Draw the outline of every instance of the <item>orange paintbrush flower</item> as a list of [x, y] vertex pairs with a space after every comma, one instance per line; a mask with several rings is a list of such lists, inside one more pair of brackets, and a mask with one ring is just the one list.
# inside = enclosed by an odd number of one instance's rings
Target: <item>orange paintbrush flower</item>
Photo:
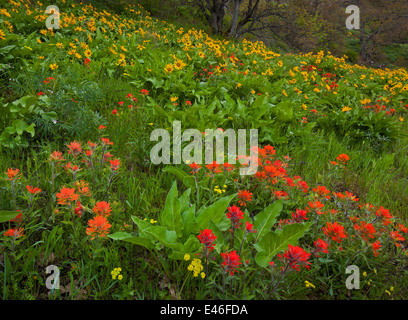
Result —
[[26, 187], [29, 192], [29, 193], [34, 195], [42, 192], [42, 190], [36, 187], [35, 188], [31, 186], [27, 185]]
[[76, 156], [82, 152], [82, 148], [80, 143], [76, 141], [74, 141], [67, 145], [67, 146], [69, 150], [68, 152], [69, 154], [73, 154], [75, 158]]
[[99, 201], [101, 202], [97, 202], [94, 207], [93, 210], [96, 215], [101, 216], [108, 217], [110, 214], [112, 210], [109, 203], [105, 201]]
[[89, 228], [86, 228], [86, 234], [90, 236], [91, 236], [91, 240], [95, 239], [97, 237], [106, 237], [106, 236], [109, 232], [109, 227], [110, 229], [111, 225], [105, 217], [99, 215], [92, 219], [88, 221]]
[[57, 195], [56, 195], [58, 199], [58, 204], [64, 205], [69, 204], [74, 201], [78, 200], [79, 196], [79, 195], [75, 193], [75, 188], [67, 188], [63, 187]]
[[337, 242], [340, 243], [343, 239], [347, 237], [344, 227], [336, 222], [333, 223], [327, 222], [326, 227], [323, 227], [322, 229], [324, 234], [332, 238], [332, 240]]
[[11, 229], [7, 230], [4, 234], [6, 236], [13, 237], [15, 239], [24, 236], [24, 232], [23, 234], [24, 228], [19, 228], [17, 229]]
[[8, 177], [6, 180], [14, 181], [20, 178], [21, 174], [19, 169], [8, 168], [6, 173]]
[[247, 201], [251, 202], [252, 200], [252, 196], [253, 194], [247, 190], [241, 190], [239, 191], [238, 192], [238, 196], [239, 200], [238, 201], [241, 206], [245, 206], [247, 205], [246, 203]]

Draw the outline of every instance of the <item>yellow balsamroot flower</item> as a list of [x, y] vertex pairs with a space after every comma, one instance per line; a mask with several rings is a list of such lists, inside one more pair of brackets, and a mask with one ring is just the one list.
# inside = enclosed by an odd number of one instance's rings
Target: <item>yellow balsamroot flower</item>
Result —
[[165, 68], [164, 67], [164, 71], [167, 73], [165, 74], [170, 73], [174, 70], [174, 68], [172, 64], [171, 64], [167, 64]]
[[283, 62], [282, 61], [278, 61], [277, 63], [279, 67], [282, 67], [283, 66]]
[[178, 100], [178, 97], [170, 97], [171, 102], [173, 103]]
[[287, 96], [287, 94], [285, 90], [283, 90], [282, 93], [283, 95]]
[[179, 59], [178, 59], [174, 62], [173, 66], [174, 64], [174, 66], [177, 70], [181, 70], [187, 65], [183, 60]]
[[3, 30], [0, 29], [0, 40], [5, 40], [6, 38], [5, 39], [5, 34]]
[[361, 102], [359, 103], [363, 104], [367, 104], [371, 102], [371, 100], [369, 99], [364, 99], [359, 101]]
[[56, 70], [59, 66], [58, 65], [54, 63], [55, 64], [50, 64], [50, 69], [52, 70]]
[[91, 50], [87, 49], [84, 51], [84, 55], [88, 58], [90, 57], [92, 53]]
[[57, 47], [60, 49], [64, 47], [65, 46], [61, 43], [57, 43], [56, 46]]
[[343, 111], [341, 112], [346, 112], [351, 110], [353, 109], [347, 106], [344, 106], [341, 110]]

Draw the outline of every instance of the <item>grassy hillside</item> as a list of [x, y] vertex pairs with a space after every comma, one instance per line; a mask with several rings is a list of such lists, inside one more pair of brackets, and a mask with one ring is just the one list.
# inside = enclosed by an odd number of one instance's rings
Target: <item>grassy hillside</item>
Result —
[[[408, 72], [404, 69], [372, 69], [350, 64], [328, 52], [301, 55], [276, 53], [261, 42], [217, 40], [197, 28], [180, 27], [154, 18], [140, 5], [123, 5], [123, 10], [65, 0], [57, 3], [61, 16], [59, 29], [47, 29], [45, 8], [52, 2], [9, 1], [0, 8], [0, 110], [0, 166], [3, 177], [0, 181], [1, 281], [3, 299], [383, 299], [406, 297], [406, 222], [408, 210], [407, 155]], [[175, 121], [181, 121], [181, 131], [196, 129], [201, 133], [213, 128], [216, 135], [228, 129], [258, 130], [257, 157], [242, 157], [235, 163], [209, 163], [175, 162], [177, 143], [171, 143], [172, 164], [153, 164], [150, 153], [158, 142], [150, 137], [154, 129], [165, 129], [173, 136]], [[348, 290], [345, 285], [347, 266], [355, 264], [363, 274], [359, 290]], [[48, 289], [46, 267], [57, 265], [61, 271], [60, 290]], [[239, 172], [250, 161], [258, 163], [257, 174], [245, 176]], [[191, 139], [182, 142], [183, 151]], [[197, 139], [205, 142], [205, 133]]]

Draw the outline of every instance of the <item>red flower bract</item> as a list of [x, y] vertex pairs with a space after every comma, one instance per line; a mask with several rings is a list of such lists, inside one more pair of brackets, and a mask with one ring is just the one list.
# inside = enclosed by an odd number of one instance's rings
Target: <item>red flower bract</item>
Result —
[[237, 269], [241, 263], [240, 261], [240, 257], [237, 254], [235, 250], [228, 253], [221, 253], [221, 255], [223, 258], [224, 259], [222, 264], [221, 265], [224, 271], [226, 272], [230, 272], [230, 275], [233, 275], [237, 270]]
[[253, 224], [249, 223], [249, 221], [246, 221], [245, 224], [245, 228], [246, 232], [251, 233], [256, 233], [257, 231], [253, 229]]
[[288, 246], [288, 250], [285, 250], [284, 255], [278, 254], [278, 258], [282, 261], [287, 262], [289, 266], [298, 271], [300, 270], [300, 266], [304, 267], [305, 268], [310, 269], [310, 265], [311, 263], [307, 261], [311, 254], [307, 252], [302, 248], [297, 246], [293, 246], [289, 244]]
[[195, 175], [200, 170], [201, 166], [194, 162], [195, 163], [189, 164], [189, 165], [192, 170], [191, 173]]
[[75, 157], [82, 152], [82, 148], [80, 143], [76, 141], [74, 141], [67, 145], [68, 149], [69, 149], [68, 154], [71, 154], [71, 152], [74, 156]]
[[207, 249], [211, 252], [214, 248], [215, 244], [213, 243], [217, 237], [211, 232], [213, 231], [209, 229], [205, 229], [204, 231], [203, 229], [197, 237], [199, 240], [205, 247]]
[[304, 220], [308, 220], [307, 215], [307, 211], [305, 210], [296, 209], [296, 213], [293, 213], [292, 211], [292, 220], [297, 223], [301, 223]]
[[328, 244], [323, 240], [319, 238], [318, 240], [314, 242], [315, 250], [315, 256], [319, 257], [318, 253], [320, 252], [325, 253], [329, 253], [327, 249], [328, 248]]
[[34, 195], [35, 194], [41, 193], [42, 191], [42, 190], [36, 187], [35, 188], [31, 186], [27, 185], [26, 187], [29, 192], [30, 193]]
[[246, 206], [246, 202], [249, 201], [249, 202], [252, 201], [252, 193], [247, 190], [241, 190], [239, 191], [238, 192], [239, 204], [242, 206]]
[[24, 236], [24, 232], [23, 234], [24, 228], [19, 228], [17, 229], [11, 229], [7, 230], [4, 234], [6, 236], [12, 237], [16, 239], [17, 238]]
[[336, 222], [333, 223], [327, 222], [326, 227], [323, 227], [322, 229], [324, 234], [332, 238], [332, 240], [337, 242], [340, 243], [343, 239], [347, 237], [347, 236], [345, 233], [344, 227]]
[[240, 224], [239, 221], [239, 220], [243, 219], [244, 212], [241, 211], [240, 208], [234, 205], [230, 207], [229, 206], [227, 214], [227, 218], [231, 220], [232, 226], [234, 228], [238, 228]]

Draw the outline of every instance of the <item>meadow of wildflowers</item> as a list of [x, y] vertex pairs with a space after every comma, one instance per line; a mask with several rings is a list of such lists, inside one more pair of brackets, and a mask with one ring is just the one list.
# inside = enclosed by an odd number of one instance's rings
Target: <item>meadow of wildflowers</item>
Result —
[[[405, 299], [408, 291], [407, 271], [408, 163], [407, 150], [408, 74], [405, 69], [372, 69], [348, 63], [347, 57], [336, 57], [327, 52], [288, 54], [275, 52], [259, 41], [216, 39], [203, 31], [167, 23], [152, 17], [140, 4], [123, 4], [113, 8], [67, 0], [58, 2], [60, 17], [60, 29], [47, 29], [45, 8], [53, 3], [48, 1], [8, 0], [0, 6], [0, 175], [0, 278], [2, 299], [179, 299], [184, 300], [249, 299]], [[205, 130], [258, 129], [259, 145], [251, 148], [256, 156], [244, 156], [234, 163], [225, 162], [152, 164], [149, 154], [155, 143], [150, 139], [151, 131], [160, 128], [173, 132], [173, 121], [180, 121], [183, 129], [198, 129], [200, 142], [206, 139]], [[356, 265], [360, 272], [358, 289], [347, 288], [347, 266]], [[59, 290], [48, 286], [46, 268], [51, 265], [59, 267]], [[238, 170], [252, 162], [258, 163], [256, 174], [242, 176]]]

